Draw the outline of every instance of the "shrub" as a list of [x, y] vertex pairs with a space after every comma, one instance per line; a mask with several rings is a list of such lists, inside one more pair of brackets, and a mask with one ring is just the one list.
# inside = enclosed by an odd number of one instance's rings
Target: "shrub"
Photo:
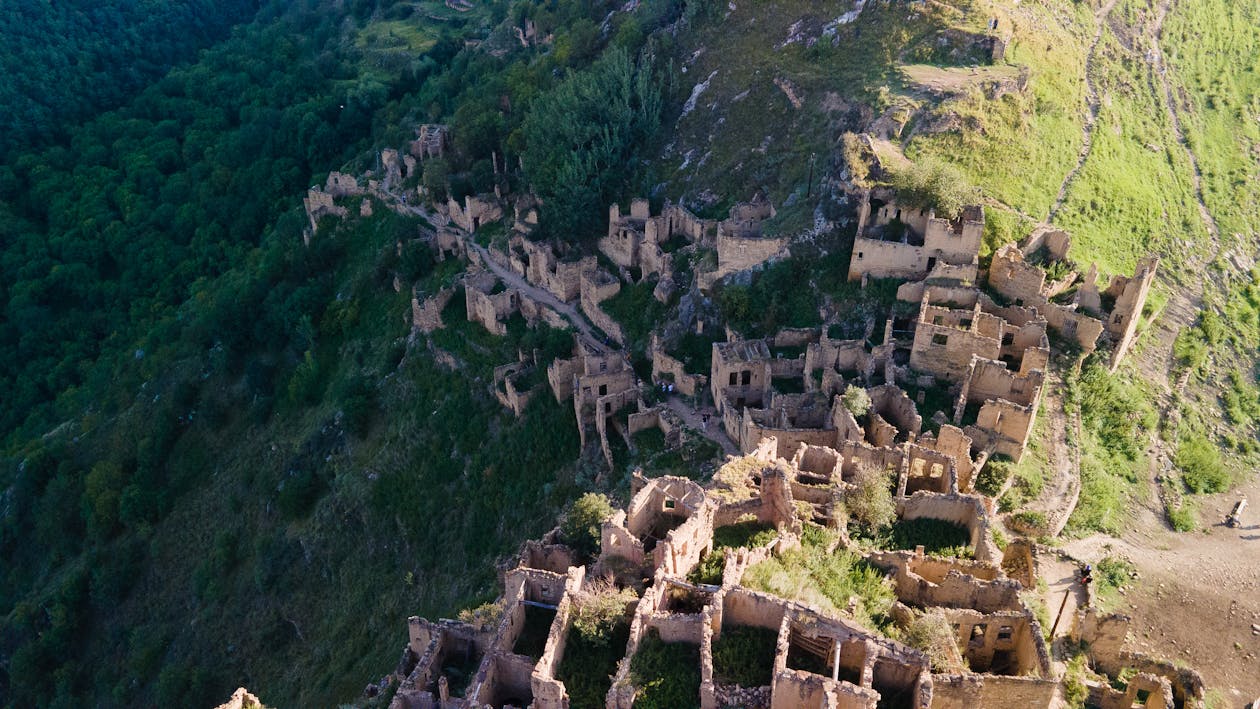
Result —
[[977, 492], [992, 497], [996, 496], [1002, 489], [1011, 475], [1015, 466], [1009, 461], [990, 459], [975, 478], [974, 487]]
[[562, 534], [569, 545], [580, 552], [591, 555], [598, 553], [600, 546], [602, 523], [613, 515], [613, 508], [606, 496], [598, 493], [587, 493], [574, 502], [564, 517], [561, 527]]
[[743, 687], [756, 687], [770, 685], [778, 636], [777, 631], [756, 627], [741, 626], [724, 630], [720, 637], [713, 642], [713, 667], [716, 681], [728, 684], [736, 684]]
[[1230, 485], [1231, 477], [1220, 458], [1219, 451], [1204, 435], [1197, 433], [1188, 433], [1181, 436], [1174, 460], [1178, 468], [1182, 471], [1186, 487], [1192, 493], [1213, 493], [1225, 491]]
[[853, 482], [857, 488], [846, 494], [845, 503], [851, 519], [861, 526], [867, 533], [874, 534], [892, 524], [896, 518], [896, 510], [887, 476], [883, 470], [866, 465], [858, 466]]
[[618, 589], [609, 581], [595, 581], [590, 588], [579, 596], [573, 621], [573, 628], [584, 637], [588, 644], [606, 645], [612, 642], [617, 625], [626, 620], [628, 605], [636, 601], [637, 597], [632, 589]]
[[721, 527], [714, 530], [713, 539], [714, 548], [759, 548], [765, 546], [777, 538], [777, 532], [773, 525], [751, 520]]
[[842, 396], [842, 403], [856, 419], [866, 415], [870, 410], [872, 403], [868, 393], [863, 389], [849, 384]]
[[928, 656], [933, 672], [956, 672], [962, 669], [955, 660], [955, 655], [951, 651], [956, 647], [953, 630], [947, 618], [939, 609], [933, 609], [925, 613], [916, 616], [907, 629], [904, 638], [905, 643], [924, 652]]
[[699, 706], [700, 664], [699, 647], [688, 643], [668, 643], [662, 640], [655, 630], [650, 630], [640, 643], [637, 651], [631, 661], [631, 681], [638, 690], [634, 703], [635, 709], [682, 709]]
[[933, 208], [937, 215], [949, 219], [956, 219], [961, 213], [963, 208], [975, 198], [974, 191], [961, 171], [953, 165], [934, 159], [927, 159], [916, 165], [907, 167], [894, 172], [892, 181], [897, 193], [898, 202], [906, 206], [926, 209]]
[[1188, 500], [1183, 500], [1180, 505], [1175, 508], [1171, 506], [1167, 508], [1166, 515], [1169, 523], [1176, 532], [1191, 532], [1198, 528], [1199, 522], [1197, 510], [1194, 504]]

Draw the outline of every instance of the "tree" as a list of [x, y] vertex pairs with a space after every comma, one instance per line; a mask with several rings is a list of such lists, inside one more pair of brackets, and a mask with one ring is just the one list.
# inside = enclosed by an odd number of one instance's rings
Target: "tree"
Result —
[[845, 502], [851, 518], [867, 532], [873, 534], [892, 525], [896, 518], [896, 511], [887, 473], [881, 469], [868, 465], [859, 465], [853, 478], [854, 488], [847, 493]]
[[598, 493], [587, 493], [574, 502], [564, 517], [561, 527], [562, 534], [569, 545], [581, 552], [593, 555], [599, 551], [603, 522], [613, 515], [613, 508], [606, 496]]
[[541, 217], [544, 227], [563, 238], [580, 239], [599, 234], [605, 207], [617, 199], [634, 171], [640, 149], [653, 137], [659, 127], [662, 102], [661, 82], [649, 54], [635, 63], [623, 49], [613, 48], [586, 70], [572, 73], [554, 89], [536, 100], [522, 127], [525, 143], [523, 159], [526, 176], [543, 203]]
[[934, 209], [937, 215], [952, 220], [961, 215], [963, 208], [975, 198], [975, 191], [961, 171], [957, 167], [929, 157], [918, 164], [899, 169], [893, 173], [892, 181], [897, 193], [897, 201], [903, 205], [922, 209]]
[[435, 157], [427, 159], [424, 163], [421, 179], [421, 183], [434, 202], [444, 202], [448, 193], [449, 163], [443, 158]]
[[860, 418], [868, 413], [872, 405], [872, 402], [867, 392], [863, 389], [853, 385], [848, 385], [841, 398], [842, 404], [852, 413], [855, 418]]

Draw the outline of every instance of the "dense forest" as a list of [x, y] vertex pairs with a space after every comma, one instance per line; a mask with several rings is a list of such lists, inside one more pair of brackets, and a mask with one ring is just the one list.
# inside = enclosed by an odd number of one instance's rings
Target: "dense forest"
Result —
[[174, 66], [191, 58], [200, 49], [225, 37], [231, 27], [249, 19], [259, 6], [259, 0], [71, 0], [67, 2], [42, 2], [38, 0], [19, 0], [7, 3], [0, 17], [0, 91], [0, 105], [7, 107], [0, 115], [0, 156], [32, 144], [44, 144], [63, 138], [68, 127], [98, 111], [116, 107]]
[[[16, 152], [0, 169], [0, 400], [0, 430], [7, 444], [0, 540], [0, 695], [9, 706], [207, 705], [243, 682], [299, 705], [327, 705], [389, 661], [407, 613], [452, 613], [490, 590], [489, 560], [541, 529], [579, 489], [572, 412], [548, 402], [512, 422], [477, 383], [519, 347], [564, 354], [568, 335], [518, 330], [504, 343], [469, 330], [440, 344], [481, 368], [455, 375], [440, 373], [426, 355], [409, 355], [400, 316], [407, 306], [388, 287], [388, 272], [435, 283], [451, 276], [426, 258], [393, 248], [423, 224], [389, 214], [320, 232], [302, 249], [301, 194], [332, 168], [363, 169], [371, 145], [406, 139], [417, 122], [443, 120], [455, 126], [450, 157], [433, 163], [455, 194], [486, 188], [492, 179], [491, 154], [521, 155], [546, 168], [529, 176], [541, 194], [557, 195], [576, 178], [591, 189], [566, 197], [576, 221], [548, 223], [551, 232], [585, 240], [608, 199], [621, 199], [642, 184], [642, 152], [652, 143], [663, 112], [679, 107], [665, 50], [647, 37], [686, 11], [681, 3], [658, 0], [608, 22], [613, 2], [488, 3], [471, 15], [455, 15], [437, 4], [310, 2], [265, 5], [251, 22], [186, 66], [155, 80], [121, 107], [66, 129], [64, 140]], [[520, 45], [510, 30], [529, 19], [554, 39], [545, 49]], [[385, 573], [397, 579], [406, 567], [406, 585], [383, 600], [370, 594]], [[349, 518], [360, 521], [364, 534], [349, 540], [337, 531]], [[381, 466], [368, 487], [352, 469]], [[567, 135], [557, 138], [558, 117], [572, 113]], [[577, 157], [593, 140], [597, 161]], [[434, 524], [445, 513], [463, 521]]]

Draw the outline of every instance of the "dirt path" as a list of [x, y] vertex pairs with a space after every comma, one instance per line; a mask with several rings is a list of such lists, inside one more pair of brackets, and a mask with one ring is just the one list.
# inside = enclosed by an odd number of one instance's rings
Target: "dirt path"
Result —
[[1120, 556], [1132, 561], [1140, 575], [1125, 592], [1120, 610], [1133, 618], [1128, 646], [1192, 665], [1203, 675], [1209, 687], [1224, 692], [1228, 706], [1242, 706], [1260, 693], [1260, 633], [1253, 632], [1253, 624], [1260, 625], [1260, 512], [1245, 513], [1242, 528], [1235, 529], [1224, 526], [1223, 519], [1241, 493], [1253, 501], [1260, 500], [1260, 480], [1253, 479], [1237, 492], [1198, 498], [1205, 532], [1177, 534], [1158, 526], [1141, 525], [1121, 539], [1100, 534], [1066, 543], [1063, 549], [1073, 556], [1094, 564], [1105, 556]]
[[[665, 402], [668, 407], [677, 413], [689, 427], [720, 446], [723, 452], [728, 455], [739, 455], [740, 451], [726, 434], [722, 427], [720, 418], [712, 411], [700, 411], [690, 406], [677, 396], [672, 396], [667, 398]], [[706, 425], [703, 419], [705, 414], [709, 414], [709, 420]]]
[[[1046, 383], [1047, 392], [1042, 410], [1047, 419], [1048, 429], [1047, 437], [1049, 466], [1054, 476], [1043, 488], [1040, 495], [1024, 508], [1030, 511], [1039, 512], [1045, 516], [1047, 533], [1051, 536], [1059, 535], [1075, 508], [1079, 498], [1081, 483], [1079, 453], [1075, 445], [1069, 442], [1067, 429], [1071, 421], [1065, 409], [1060, 393], [1063, 385], [1057, 376], [1051, 374], [1052, 380]], [[1078, 432], [1075, 440], [1080, 440]]]
[[1096, 53], [1106, 27], [1106, 19], [1118, 0], [1108, 0], [1095, 14], [1096, 32], [1087, 52], [1084, 75], [1086, 87], [1087, 112], [1082, 130], [1083, 140], [1077, 162], [1064, 178], [1046, 221], [1051, 223], [1065, 201], [1069, 188], [1084, 166], [1092, 150], [1092, 139], [1101, 106], [1101, 101], [1092, 79]]
[[[1053, 554], [1042, 554], [1038, 559], [1038, 572], [1047, 585], [1041, 596], [1050, 614], [1050, 627], [1046, 628], [1047, 633], [1054, 627], [1056, 638], [1066, 637], [1071, 631], [1073, 618], [1077, 608], [1086, 604], [1087, 600], [1085, 589], [1079, 582], [1079, 570], [1076, 564]], [[1060, 618], [1057, 627], [1054, 624], [1056, 618]], [[1063, 610], [1060, 615], [1060, 606]]]

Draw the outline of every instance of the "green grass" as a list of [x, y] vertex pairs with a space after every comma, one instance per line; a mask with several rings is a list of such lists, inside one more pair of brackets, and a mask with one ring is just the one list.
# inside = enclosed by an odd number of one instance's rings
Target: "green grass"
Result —
[[571, 709], [602, 709], [605, 705], [605, 697], [611, 685], [612, 675], [616, 673], [618, 663], [624, 655], [629, 635], [629, 620], [624, 618], [615, 624], [607, 636], [590, 636], [575, 625], [570, 629], [564, 654], [555, 674], [564, 684], [569, 697]]
[[723, 684], [736, 684], [744, 688], [770, 685], [778, 636], [778, 631], [757, 627], [739, 626], [723, 630], [722, 635], [713, 642], [713, 661], [714, 681]]
[[1156, 425], [1158, 416], [1151, 404], [1152, 396], [1130, 366], [1125, 366], [1110, 376], [1095, 357], [1086, 364], [1079, 375], [1068, 375], [1065, 406], [1080, 408], [1083, 440], [1076, 442], [1080, 448], [1082, 488], [1078, 504], [1068, 522], [1067, 529], [1075, 535], [1100, 530], [1118, 535], [1126, 525], [1131, 501], [1145, 493], [1144, 480], [1147, 463], [1146, 448], [1150, 432]]
[[1165, 21], [1162, 42], [1175, 88], [1187, 102], [1182, 111], [1182, 123], [1203, 174], [1204, 197], [1228, 244], [1236, 233], [1255, 244], [1255, 236], [1260, 230], [1260, 213], [1253, 207], [1260, 202], [1260, 184], [1253, 178], [1260, 166], [1260, 159], [1250, 147], [1260, 142], [1260, 126], [1255, 122], [1256, 97], [1260, 95], [1260, 77], [1254, 57], [1260, 56], [1260, 9], [1253, 3], [1236, 3], [1225, 0], [1200, 0], [1192, 3], [1175, 3]]
[[741, 582], [746, 587], [817, 605], [825, 612], [846, 616], [850, 597], [856, 596], [859, 600], [852, 618], [866, 627], [886, 633], [892, 625], [887, 613], [896, 599], [892, 590], [885, 581], [883, 573], [852, 552], [842, 549], [826, 553], [834, 533], [815, 526], [806, 526], [801, 546], [750, 567]]
[[699, 707], [700, 667], [700, 654], [698, 646], [687, 643], [665, 643], [654, 630], [649, 630], [639, 643], [638, 649], [631, 661], [630, 681], [637, 689], [633, 706], [637, 709], [686, 709], [690, 707]]
[[928, 518], [898, 521], [877, 541], [882, 548], [905, 550], [912, 550], [923, 544], [926, 554], [966, 559], [974, 556], [970, 544], [970, 535], [965, 527], [948, 521]]
[[[1190, 164], [1176, 137], [1165, 106], [1159, 79], [1144, 59], [1145, 43], [1140, 43], [1131, 52], [1112, 31], [1106, 31], [1099, 46], [1095, 83], [1103, 100], [1094, 135], [1093, 150], [1055, 221], [1073, 232], [1073, 257], [1080, 263], [1096, 262], [1104, 273], [1130, 272], [1139, 257], [1152, 250], [1170, 256], [1169, 266], [1181, 261], [1190, 251], [1204, 249], [1209, 240], [1195, 203]], [[1149, 31], [1150, 13], [1139, 0], [1121, 0], [1112, 15], [1139, 31]], [[1115, 239], [1116, 234], [1125, 234], [1127, 238]]]
[[[972, 2], [972, 15], [998, 16], [1003, 26], [1011, 28], [1014, 37], [1006, 56], [1006, 63], [1030, 68], [1030, 81], [1027, 95], [1009, 94], [991, 102], [976, 90], [945, 102], [937, 111], [956, 114], [969, 126], [966, 130], [932, 134], [916, 133], [905, 151], [913, 159], [935, 156], [958, 165], [984, 193], [1036, 217], [1045, 218], [1064, 176], [1075, 162], [1080, 145], [1085, 96], [1084, 73], [1085, 54], [1094, 26], [1086, 4], [1022, 4], [1018, 13], [1008, 13], [1004, 7]], [[1008, 242], [1010, 233], [985, 240], [987, 247], [995, 248], [997, 239]], [[1027, 170], [1028, 165], [1038, 165], [1041, 169]]]
[[1130, 587], [1134, 584], [1133, 575], [1136, 569], [1131, 562], [1122, 558], [1109, 556], [1102, 559], [1093, 568], [1094, 584], [1094, 590], [1100, 604], [1104, 608], [1111, 608], [1116, 606], [1120, 599], [1119, 588], [1124, 587]]
[[654, 282], [643, 282], [635, 284], [623, 284], [621, 289], [617, 294], [601, 303], [600, 307], [620, 325], [625, 336], [627, 346], [636, 351], [642, 351], [646, 346], [648, 335], [664, 315], [667, 309], [665, 305], [656, 300], [653, 295]]
[[733, 548], [762, 548], [777, 538], [777, 532], [773, 525], [754, 521], [748, 521], [716, 528], [713, 537], [714, 549]]
[[1218, 447], [1202, 433], [1186, 431], [1180, 437], [1174, 458], [1174, 462], [1181, 471], [1186, 488], [1190, 493], [1214, 493], [1226, 491], [1232, 483], [1232, 477], [1222, 461]]

